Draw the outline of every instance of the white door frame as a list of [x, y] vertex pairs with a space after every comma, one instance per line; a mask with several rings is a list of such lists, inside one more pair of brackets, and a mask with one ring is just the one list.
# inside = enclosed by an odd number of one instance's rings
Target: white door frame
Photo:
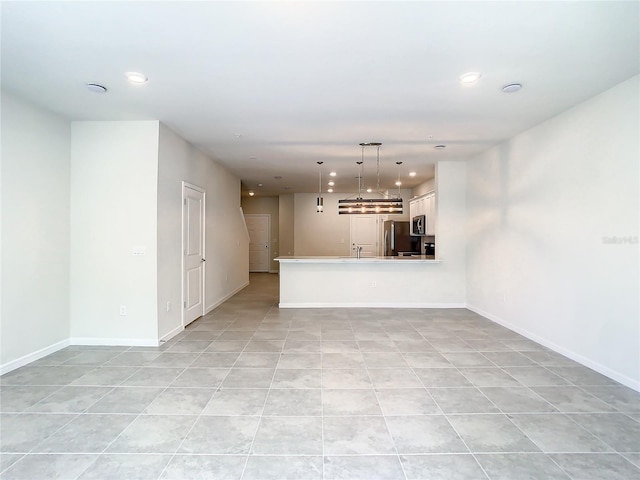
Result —
[[[202, 236], [202, 253], [203, 259], [206, 259], [206, 206], [206, 190], [196, 185], [183, 181], [181, 192], [182, 195], [181, 206], [182, 225], [181, 232], [181, 322], [183, 329], [185, 326], [185, 313], [186, 303], [185, 280], [185, 253], [186, 249], [185, 240], [186, 216], [185, 214], [186, 198], [186, 188], [200, 192], [203, 196], [203, 202], [201, 214]], [[202, 261], [201, 293], [202, 301], [202, 311], [201, 315], [205, 315], [205, 297], [206, 261]]]
[[256, 218], [258, 217], [267, 219], [267, 247], [266, 245], [267, 253], [267, 269], [263, 272], [271, 272], [271, 214], [244, 214], [245, 218], [250, 217]]

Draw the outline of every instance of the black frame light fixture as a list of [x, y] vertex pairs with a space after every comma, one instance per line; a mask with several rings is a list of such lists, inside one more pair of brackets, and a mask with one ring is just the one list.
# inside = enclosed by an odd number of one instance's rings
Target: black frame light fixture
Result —
[[[338, 214], [403, 214], [403, 201], [399, 194], [397, 198], [392, 198], [388, 194], [384, 194], [380, 189], [380, 148], [382, 144], [379, 142], [369, 142], [367, 143], [360, 143], [361, 149], [361, 161], [355, 163], [359, 164], [358, 187], [358, 192], [356, 196], [338, 201]], [[377, 173], [377, 187], [376, 194], [381, 198], [362, 198], [362, 189], [364, 165], [364, 152], [367, 147], [376, 147]]]

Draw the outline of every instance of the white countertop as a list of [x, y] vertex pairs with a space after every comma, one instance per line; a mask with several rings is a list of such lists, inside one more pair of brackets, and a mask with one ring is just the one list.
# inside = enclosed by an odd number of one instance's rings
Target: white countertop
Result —
[[440, 263], [441, 259], [434, 259], [433, 257], [421, 255], [416, 255], [412, 256], [387, 256], [365, 257], [360, 258], [343, 256], [282, 256], [274, 259], [279, 262], [316, 263], [408, 263]]

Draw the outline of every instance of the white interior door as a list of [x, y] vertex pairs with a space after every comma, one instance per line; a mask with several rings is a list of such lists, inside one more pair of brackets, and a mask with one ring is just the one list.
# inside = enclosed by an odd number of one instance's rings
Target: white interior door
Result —
[[245, 214], [245, 222], [250, 236], [249, 255], [249, 272], [269, 272], [270, 262], [270, 215], [266, 214]]
[[183, 182], [183, 322], [185, 326], [204, 314], [205, 244], [205, 191], [192, 185], [188, 185]]
[[350, 222], [351, 256], [356, 256], [357, 252], [357, 246], [362, 247], [361, 256], [372, 257], [377, 255], [378, 223], [378, 216], [374, 215], [350, 215]]

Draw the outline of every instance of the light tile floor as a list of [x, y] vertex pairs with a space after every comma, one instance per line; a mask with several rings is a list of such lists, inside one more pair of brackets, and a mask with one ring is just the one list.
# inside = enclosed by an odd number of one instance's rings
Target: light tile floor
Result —
[[278, 277], [270, 274], [254, 274], [250, 286], [159, 348], [97, 347], [70, 347], [1, 377], [0, 479], [45, 479], [244, 479], [366, 479], [494, 479], [640, 479], [640, 394], [466, 310], [376, 309], [277, 309]]

